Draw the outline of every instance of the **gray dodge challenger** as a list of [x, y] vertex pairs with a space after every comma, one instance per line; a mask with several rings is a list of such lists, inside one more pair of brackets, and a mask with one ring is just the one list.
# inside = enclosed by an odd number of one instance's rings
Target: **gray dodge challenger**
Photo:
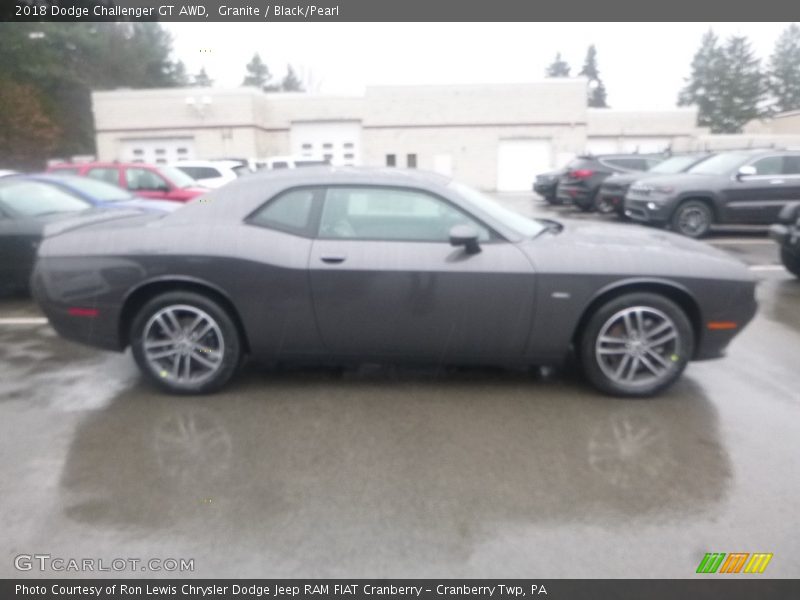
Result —
[[470, 188], [440, 175], [415, 171], [326, 167], [253, 175], [211, 192], [169, 215], [131, 211], [70, 219], [48, 226], [32, 278], [34, 296], [56, 330], [66, 338], [118, 352], [129, 346], [144, 375], [171, 393], [208, 393], [226, 384], [246, 355], [260, 361], [344, 364], [362, 362], [406, 362], [448, 365], [553, 365], [574, 354], [591, 384], [607, 393], [624, 396], [649, 396], [666, 388], [678, 378], [689, 361], [718, 357], [755, 314], [754, 280], [743, 264], [704, 244], [669, 233], [630, 226], [587, 223], [575, 224], [525, 218]]

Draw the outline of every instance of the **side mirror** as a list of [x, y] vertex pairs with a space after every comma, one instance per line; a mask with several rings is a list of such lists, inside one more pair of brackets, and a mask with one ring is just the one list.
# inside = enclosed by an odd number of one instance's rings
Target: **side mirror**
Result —
[[750, 165], [746, 165], [739, 168], [736, 176], [740, 181], [743, 177], [752, 176], [757, 174], [757, 170], [754, 166]]
[[478, 242], [479, 234], [471, 225], [454, 225], [449, 232], [450, 244], [453, 246], [463, 246], [467, 254], [476, 254], [482, 251]]

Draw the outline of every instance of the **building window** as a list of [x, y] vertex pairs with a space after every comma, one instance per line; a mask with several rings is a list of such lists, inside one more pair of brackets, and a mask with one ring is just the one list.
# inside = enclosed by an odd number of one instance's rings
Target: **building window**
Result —
[[392, 167], [396, 166], [396, 155], [394, 154], [387, 154], [386, 157], [386, 166]]
[[354, 144], [351, 142], [347, 142], [343, 144], [343, 148], [347, 150], [351, 150], [354, 148]]
[[327, 153], [323, 155], [324, 160], [328, 162], [332, 161], [333, 157], [333, 154], [332, 154]]
[[347, 153], [342, 157], [346, 160], [350, 160], [354, 159], [354, 154], [350, 153]]
[[158, 155], [165, 155], [165, 150], [161, 148], [155, 150], [155, 154]]
[[302, 146], [302, 150], [309, 150], [309, 151], [313, 149], [313, 144], [309, 143], [303, 143]]
[[410, 168], [416, 168], [417, 166], [417, 155], [415, 154], [407, 154], [407, 167]]
[[143, 150], [141, 149], [134, 149], [133, 151], [133, 155], [136, 156], [140, 156], [144, 154]]
[[177, 153], [180, 155], [184, 155], [188, 153], [188, 149], [186, 148], [182, 148], [182, 147], [177, 149]]
[[323, 145], [323, 149], [328, 150], [332, 149], [333, 148], [333, 144], [331, 143], [324, 143]]

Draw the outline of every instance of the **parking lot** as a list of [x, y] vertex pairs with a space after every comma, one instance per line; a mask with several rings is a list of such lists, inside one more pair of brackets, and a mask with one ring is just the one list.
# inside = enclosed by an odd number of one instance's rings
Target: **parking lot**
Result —
[[[68, 558], [194, 558], [196, 577], [691, 577], [705, 552], [767, 552], [775, 555], [762, 577], [798, 577], [797, 499], [800, 495], [800, 310], [800, 283], [781, 268], [776, 247], [757, 229], [716, 231], [707, 241], [744, 260], [758, 277], [759, 313], [722, 360], [690, 364], [683, 378], [663, 395], [651, 400], [623, 400], [599, 395], [568, 369], [509, 372], [475, 369], [411, 369], [365, 365], [355, 370], [271, 369], [250, 364], [228, 388], [213, 396], [178, 398], [159, 393], [141, 380], [129, 354], [103, 353], [58, 339], [29, 299], [0, 299], [0, 450], [0, 516], [6, 542], [0, 577], [41, 575], [14, 570], [15, 555], [41, 553]], [[561, 218], [602, 219], [563, 208], [548, 209], [523, 194], [500, 198], [521, 212]]]

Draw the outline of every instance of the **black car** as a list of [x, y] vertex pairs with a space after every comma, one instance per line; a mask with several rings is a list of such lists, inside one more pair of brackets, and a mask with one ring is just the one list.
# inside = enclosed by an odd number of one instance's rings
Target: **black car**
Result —
[[776, 241], [780, 247], [780, 253], [781, 259], [786, 269], [796, 276], [800, 278], [800, 202], [787, 205], [779, 215], [779, 219], [780, 223], [772, 225], [770, 229], [770, 237]]
[[533, 187], [533, 191], [544, 199], [548, 204], [560, 204], [556, 194], [557, 185], [560, 177], [567, 171], [563, 168], [558, 170], [537, 175]]
[[582, 155], [577, 157], [568, 164], [563, 175], [559, 177], [556, 194], [557, 202], [562, 203], [571, 203], [584, 211], [595, 210], [595, 199], [601, 185], [607, 178], [616, 173], [646, 172], [665, 158], [660, 155], [623, 154], [608, 154], [606, 155]]
[[707, 152], [702, 153], [682, 154], [673, 155], [643, 173], [620, 173], [612, 175], [605, 180], [601, 185], [595, 200], [595, 210], [602, 214], [609, 214], [615, 211], [619, 217], [624, 217], [624, 199], [631, 184], [637, 181], [645, 180], [650, 177], [684, 172], [714, 154]]
[[0, 181], [0, 292], [7, 293], [27, 290], [29, 280], [44, 227], [47, 224], [79, 211], [85, 211], [93, 207], [89, 202], [53, 185], [16, 176], [7, 176]]
[[718, 357], [755, 314], [754, 279], [743, 264], [719, 250], [675, 235], [622, 226], [528, 219], [472, 189], [442, 176], [413, 170], [309, 168], [267, 172], [240, 179], [170, 214], [108, 215], [106, 222], [52, 224], [41, 247], [32, 283], [35, 297], [55, 329], [66, 338], [117, 351], [129, 346], [142, 371], [162, 388], [182, 394], [217, 390], [233, 375], [245, 353], [266, 362], [312, 361], [506, 365], [556, 364], [575, 349], [588, 379], [602, 391], [625, 396], [651, 395], [671, 385], [691, 360]]
[[636, 221], [664, 226], [669, 225], [677, 232], [690, 237], [703, 237], [714, 224], [737, 224], [766, 225], [777, 222], [780, 211], [789, 203], [800, 200], [800, 151], [769, 149], [723, 152], [697, 164], [684, 173], [654, 177], [632, 184], [625, 199], [625, 215]]

